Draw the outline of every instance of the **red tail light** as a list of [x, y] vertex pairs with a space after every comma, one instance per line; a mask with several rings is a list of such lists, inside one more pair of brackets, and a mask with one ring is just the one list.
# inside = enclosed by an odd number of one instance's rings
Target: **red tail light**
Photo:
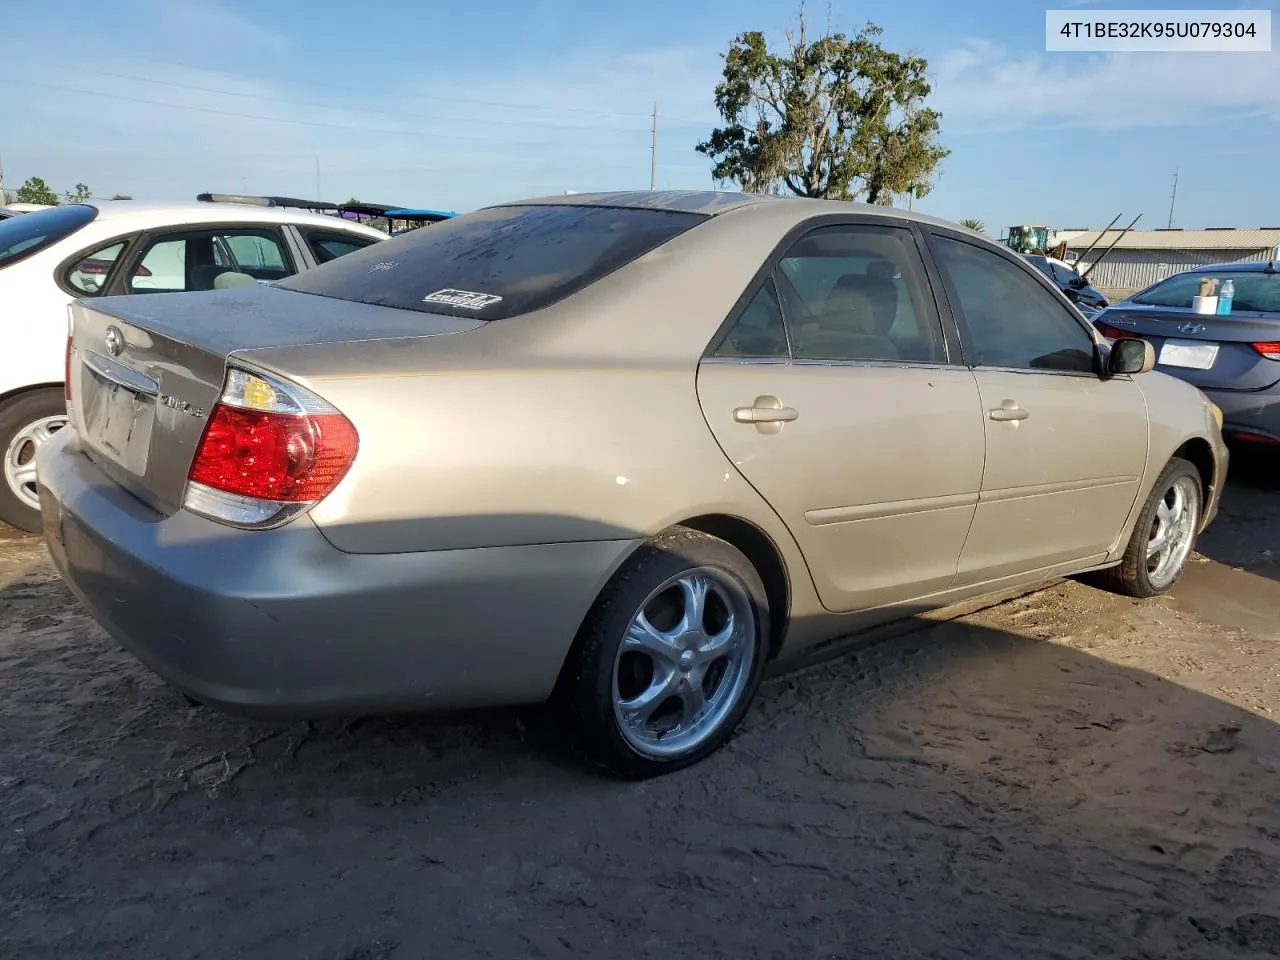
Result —
[[134, 271], [134, 277], [148, 277], [152, 276], [152, 272], [144, 265], [139, 264]]
[[1122, 330], [1102, 321], [1094, 321], [1095, 328], [1105, 337], [1112, 340], [1125, 339], [1141, 339], [1136, 333]]
[[1250, 344], [1254, 350], [1266, 359], [1280, 361], [1280, 341], [1275, 341], [1271, 342], [1262, 342]]
[[358, 434], [348, 419], [326, 402], [300, 388], [269, 377], [233, 369], [228, 374], [222, 398], [214, 406], [190, 469], [184, 505], [190, 510], [233, 525], [247, 527], [274, 526], [284, 522], [323, 499], [336, 487], [351, 467], [358, 449]]

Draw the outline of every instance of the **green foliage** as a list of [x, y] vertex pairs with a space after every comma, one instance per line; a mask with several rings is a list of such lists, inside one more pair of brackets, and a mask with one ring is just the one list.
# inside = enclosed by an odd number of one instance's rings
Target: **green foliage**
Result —
[[959, 221], [960, 225], [979, 233], [985, 232], [985, 224], [981, 219], [971, 218], [967, 218]]
[[92, 196], [90, 188], [86, 185], [82, 183], [77, 183], [74, 190], [65, 191], [64, 196], [66, 203], [83, 203], [88, 201]]
[[886, 50], [875, 40], [883, 31], [869, 22], [854, 37], [828, 32], [810, 42], [802, 7], [796, 32], [788, 34], [782, 52], [770, 52], [762, 32], [740, 33], [724, 56], [723, 80], [715, 88], [715, 104], [725, 123], [696, 148], [714, 161], [713, 176], [719, 182], [734, 182], [749, 191], [890, 204], [895, 195], [924, 196], [931, 188], [932, 173], [949, 152], [937, 142], [941, 114], [923, 105], [932, 90], [926, 79], [927, 60]]
[[16, 193], [16, 202], [53, 205], [57, 205], [59, 201], [56, 195], [43, 179], [38, 177], [31, 177], [23, 183]]

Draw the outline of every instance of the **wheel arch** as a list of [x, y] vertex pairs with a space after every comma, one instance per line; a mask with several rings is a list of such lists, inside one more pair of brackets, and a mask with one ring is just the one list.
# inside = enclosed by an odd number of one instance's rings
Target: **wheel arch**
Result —
[[24, 395], [48, 389], [63, 390], [64, 386], [62, 381], [44, 383], [28, 384], [0, 393], [0, 407]]
[[688, 518], [674, 525], [691, 528], [726, 541], [744, 554], [759, 574], [764, 585], [770, 609], [770, 630], [768, 659], [775, 659], [781, 648], [787, 629], [791, 599], [791, 583], [781, 552], [771, 537], [755, 524], [740, 517], [718, 513], [711, 513]]
[[1212, 447], [1206, 439], [1199, 437], [1192, 437], [1184, 442], [1171, 454], [1171, 458], [1181, 458], [1195, 466], [1200, 477], [1205, 498], [1209, 498], [1215, 486], [1218, 467], [1216, 458]]

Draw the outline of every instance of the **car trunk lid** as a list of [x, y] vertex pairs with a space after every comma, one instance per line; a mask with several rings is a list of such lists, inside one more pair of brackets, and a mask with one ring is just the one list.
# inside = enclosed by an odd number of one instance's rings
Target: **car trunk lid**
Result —
[[111, 479], [166, 516], [181, 504], [189, 470], [209, 416], [221, 394], [229, 359], [244, 351], [315, 344], [420, 337], [463, 332], [483, 325], [483, 321], [387, 308], [259, 286], [200, 294], [182, 293], [128, 296], [76, 302], [71, 306], [72, 338], [69, 371], [71, 417], [85, 451]]
[[1266, 358], [1253, 347], [1253, 343], [1272, 343], [1280, 341], [1280, 320], [1268, 314], [1239, 313], [1223, 316], [1199, 314], [1189, 310], [1127, 304], [1113, 307], [1092, 318], [1104, 335], [1138, 336], [1151, 342], [1157, 353], [1157, 368], [1204, 389], [1252, 391], [1266, 388], [1280, 380], [1280, 362]]

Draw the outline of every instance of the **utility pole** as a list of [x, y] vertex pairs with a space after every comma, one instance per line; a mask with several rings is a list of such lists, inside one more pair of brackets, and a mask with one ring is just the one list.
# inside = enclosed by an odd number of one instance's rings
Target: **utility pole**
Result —
[[1175, 207], [1179, 173], [1179, 168], [1175, 168], [1175, 172], [1173, 178], [1173, 182], [1169, 215], [1168, 224], [1168, 228], [1172, 229], [1174, 225], [1174, 211]]
[[651, 140], [651, 159], [650, 182], [650, 191], [656, 190], [656, 152], [657, 130], [657, 118], [656, 101], [654, 101], [652, 115]]

